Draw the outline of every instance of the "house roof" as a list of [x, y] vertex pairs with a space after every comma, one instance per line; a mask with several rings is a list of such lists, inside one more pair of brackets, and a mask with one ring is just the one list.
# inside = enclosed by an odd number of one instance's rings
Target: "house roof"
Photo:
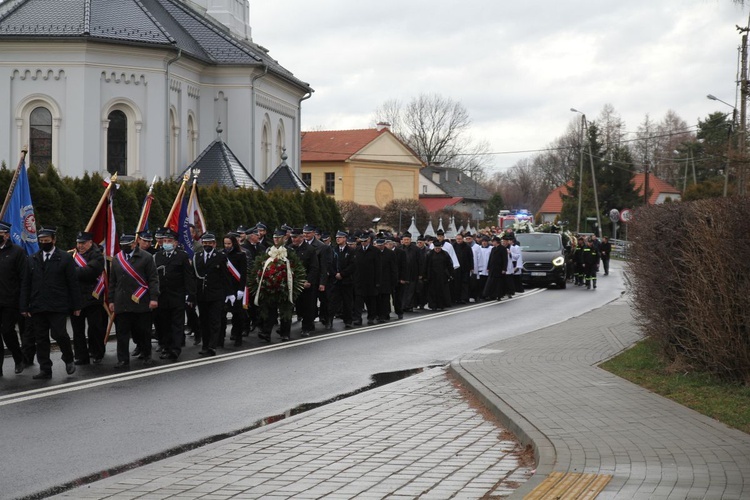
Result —
[[469, 200], [479, 200], [484, 201], [488, 200], [491, 196], [488, 191], [477, 182], [464, 172], [453, 168], [430, 166], [426, 166], [421, 170], [421, 174], [430, 180], [433, 180], [433, 173], [439, 173], [439, 179], [437, 183], [446, 194], [452, 197], [460, 197]]
[[420, 197], [419, 200], [420, 204], [426, 209], [428, 213], [433, 213], [448, 207], [454, 206], [464, 199], [460, 197]]
[[210, 65], [268, 66], [268, 71], [310, 92], [309, 85], [296, 78], [267, 54], [266, 50], [251, 41], [233, 37], [225, 26], [193, 9], [187, 3], [177, 0], [18, 0], [13, 4], [0, 7], [0, 40], [80, 40], [106, 43], [160, 47], [173, 50], [182, 49], [183, 54]]
[[549, 194], [540, 208], [538, 213], [547, 213], [558, 214], [562, 211], [563, 203], [563, 197], [568, 194], [568, 188], [573, 186], [570, 180], [567, 184], [557, 187]]
[[262, 186], [249, 172], [226, 144], [219, 139], [212, 142], [179, 177], [195, 168], [199, 169], [198, 182], [203, 185], [210, 185], [215, 184], [232, 188], [240, 187], [263, 190]]
[[[573, 181], [569, 182], [554, 189], [547, 197], [538, 212], [544, 214], [558, 214], [562, 211], [563, 201], [563, 197], [568, 195], [568, 188], [573, 186]], [[672, 194], [681, 195], [680, 191], [661, 179], [653, 175], [649, 175], [649, 190], [652, 191], [649, 200], [649, 204], [655, 204], [661, 194]], [[644, 196], [644, 187], [645, 173], [638, 173], [633, 176], [633, 183], [637, 190], [640, 196]]]
[[[672, 194], [681, 195], [681, 191], [659, 178], [653, 175], [649, 175], [649, 191], [651, 191], [649, 198], [649, 204], [655, 204], [661, 194]], [[645, 173], [639, 173], [633, 176], [633, 184], [637, 189], [640, 196], [643, 197], [645, 193], [644, 194]]]
[[304, 192], [308, 190], [308, 186], [295, 171], [290, 168], [286, 162], [287, 157], [284, 152], [282, 155], [282, 162], [269, 176], [263, 184], [263, 187], [268, 191], [275, 189], [279, 189], [289, 191], [299, 191]]
[[389, 133], [388, 129], [384, 128], [380, 130], [374, 129], [364, 129], [303, 132], [301, 145], [302, 149], [301, 162], [342, 162], [349, 159], [382, 134]]

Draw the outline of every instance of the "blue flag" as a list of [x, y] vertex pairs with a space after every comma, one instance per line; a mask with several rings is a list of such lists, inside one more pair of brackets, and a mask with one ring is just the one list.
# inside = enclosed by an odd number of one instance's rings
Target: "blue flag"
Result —
[[192, 245], [192, 237], [189, 225], [190, 225], [188, 214], [188, 201], [183, 197], [181, 205], [179, 217], [178, 238], [178, 242], [182, 245], [184, 250], [187, 252], [192, 260], [194, 253]]
[[18, 178], [9, 202], [6, 214], [6, 220], [12, 224], [11, 233], [11, 238], [14, 243], [24, 248], [29, 255], [38, 252], [39, 249], [37, 241], [36, 224], [34, 210], [31, 198], [25, 161], [22, 161]]

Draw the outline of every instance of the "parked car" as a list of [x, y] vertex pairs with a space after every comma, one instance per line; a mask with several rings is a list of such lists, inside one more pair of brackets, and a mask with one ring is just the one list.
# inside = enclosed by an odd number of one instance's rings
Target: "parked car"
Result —
[[516, 237], [521, 247], [523, 258], [522, 281], [532, 286], [556, 284], [561, 289], [566, 288], [566, 266], [565, 251], [561, 235], [556, 233], [517, 233]]

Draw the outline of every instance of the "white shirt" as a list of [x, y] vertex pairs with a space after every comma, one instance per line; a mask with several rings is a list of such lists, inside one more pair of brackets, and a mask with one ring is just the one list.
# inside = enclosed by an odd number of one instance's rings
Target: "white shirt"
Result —
[[510, 248], [511, 261], [516, 261], [516, 268], [514, 274], [522, 274], [523, 260], [522, 251], [520, 245], [512, 245]]
[[486, 248], [479, 245], [475, 245], [472, 247], [473, 259], [473, 264], [474, 274], [478, 276], [488, 276], [488, 271], [487, 266], [492, 247], [488, 246]]

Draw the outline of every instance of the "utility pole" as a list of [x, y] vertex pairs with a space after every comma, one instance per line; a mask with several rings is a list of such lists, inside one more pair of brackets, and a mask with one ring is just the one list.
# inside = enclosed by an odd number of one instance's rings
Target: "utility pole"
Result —
[[746, 28], [737, 27], [738, 31], [742, 34], [740, 83], [740, 127], [738, 140], [739, 144], [738, 193], [739, 196], [746, 196], [746, 181], [745, 177], [746, 171], [747, 154], [746, 135], [746, 117], [748, 93], [748, 82], [747, 78], [748, 74], [747, 66], [748, 60], [748, 31], [750, 31], [750, 17]]

